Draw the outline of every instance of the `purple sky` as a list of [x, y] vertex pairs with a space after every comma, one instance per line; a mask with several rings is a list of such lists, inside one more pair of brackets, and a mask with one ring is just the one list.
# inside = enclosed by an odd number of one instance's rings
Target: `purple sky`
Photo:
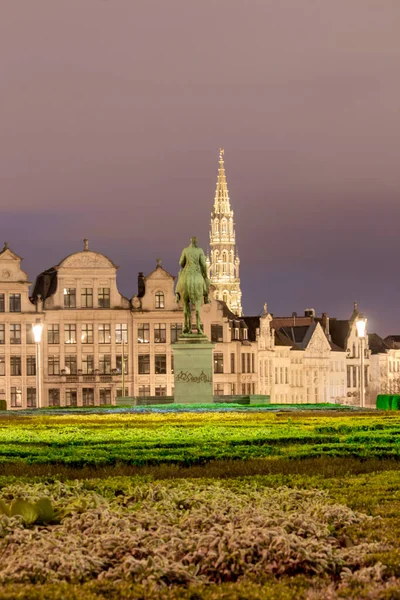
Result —
[[400, 0], [86, 0], [3, 0], [0, 23], [0, 162], [1, 234], [14, 250], [25, 258], [23, 265], [31, 278], [82, 246], [82, 237], [89, 237], [90, 248], [103, 252], [120, 265], [119, 289], [128, 296], [136, 292], [137, 271], [149, 272], [160, 255], [166, 268], [176, 275], [180, 251], [194, 233], [206, 249], [218, 163], [218, 148], [223, 146], [240, 256], [244, 312], [258, 315], [265, 300], [273, 313], [283, 315], [309, 307], [343, 318], [350, 316], [354, 299], [369, 318], [369, 332], [400, 333], [399, 237], [400, 231]]

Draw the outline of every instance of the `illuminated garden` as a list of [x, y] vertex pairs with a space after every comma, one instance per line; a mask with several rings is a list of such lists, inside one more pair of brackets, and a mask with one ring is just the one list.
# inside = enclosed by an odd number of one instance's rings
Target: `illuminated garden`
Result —
[[89, 410], [8, 413], [0, 418], [0, 530], [1, 534], [0, 599], [83, 598], [249, 599], [400, 598], [400, 555], [397, 541], [400, 534], [400, 417], [397, 412], [379, 412], [326, 407], [297, 409], [219, 407]]

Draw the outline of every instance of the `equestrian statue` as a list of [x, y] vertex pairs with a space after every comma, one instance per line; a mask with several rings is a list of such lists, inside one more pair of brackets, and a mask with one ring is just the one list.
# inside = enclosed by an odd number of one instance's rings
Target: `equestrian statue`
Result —
[[204, 251], [198, 247], [198, 242], [197, 237], [192, 237], [190, 241], [190, 245], [183, 250], [179, 263], [181, 268], [178, 278], [176, 289], [176, 302], [183, 301], [184, 315], [185, 320], [183, 334], [192, 334], [191, 313], [191, 305], [195, 306], [196, 318], [196, 328], [198, 334], [203, 334], [203, 326], [200, 320], [200, 310], [203, 300], [205, 304], [209, 304], [209, 292], [210, 280], [208, 279], [206, 261]]

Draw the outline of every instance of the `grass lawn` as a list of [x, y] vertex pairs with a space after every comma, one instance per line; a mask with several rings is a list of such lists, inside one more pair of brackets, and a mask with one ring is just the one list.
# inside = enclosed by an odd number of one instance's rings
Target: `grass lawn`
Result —
[[156, 598], [177, 599], [334, 599], [339, 598], [400, 599], [400, 460], [400, 417], [394, 413], [332, 411], [327, 408], [322, 411], [305, 410], [292, 412], [255, 410], [195, 412], [141, 412], [94, 414], [7, 414], [0, 417], [0, 496], [6, 508], [19, 497], [33, 503], [41, 498], [49, 498], [56, 513], [53, 521], [28, 526], [20, 516], [0, 515], [0, 599]]

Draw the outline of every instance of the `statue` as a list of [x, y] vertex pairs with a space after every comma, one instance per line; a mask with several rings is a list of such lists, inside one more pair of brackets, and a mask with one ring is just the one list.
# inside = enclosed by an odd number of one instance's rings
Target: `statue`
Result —
[[203, 326], [200, 320], [200, 310], [203, 299], [205, 304], [209, 303], [209, 291], [210, 281], [207, 276], [207, 270], [205, 256], [203, 250], [198, 247], [198, 242], [197, 237], [192, 237], [189, 246], [183, 250], [180, 260], [181, 269], [179, 273], [176, 289], [176, 303], [182, 300], [184, 308], [184, 314], [185, 320], [183, 333], [188, 334], [192, 334], [191, 315], [191, 304], [194, 305], [196, 313], [196, 327], [198, 335], [203, 333]]

